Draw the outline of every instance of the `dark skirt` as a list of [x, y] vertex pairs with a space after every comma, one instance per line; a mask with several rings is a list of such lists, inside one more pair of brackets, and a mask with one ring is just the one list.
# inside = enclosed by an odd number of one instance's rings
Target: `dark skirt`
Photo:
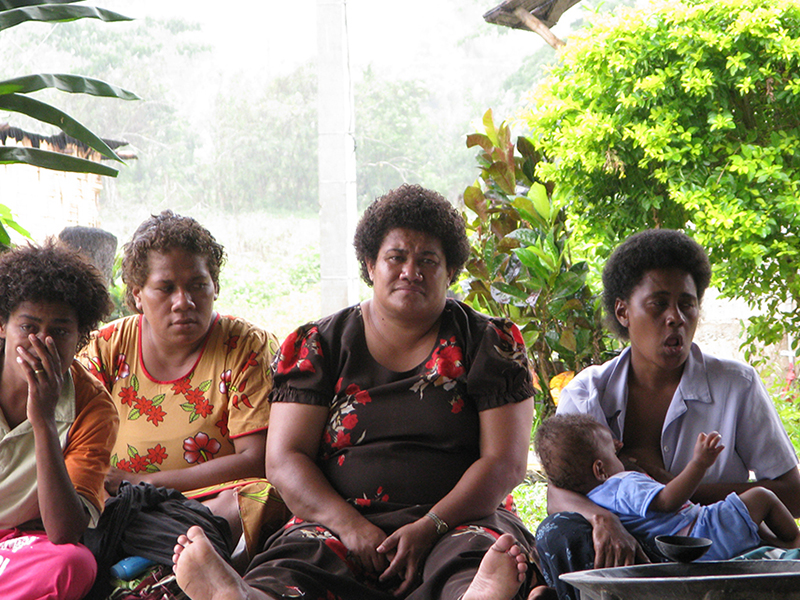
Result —
[[[256, 556], [247, 570], [245, 581], [251, 586], [277, 598], [291, 598], [355, 600], [395, 600], [392, 591], [400, 581], [379, 583], [376, 576], [364, 573], [348, 560], [346, 548], [333, 533], [319, 524], [294, 519], [268, 540], [262, 553]], [[406, 598], [411, 600], [456, 599], [462, 596], [472, 580], [485, 553], [502, 533], [511, 533], [530, 555], [534, 546], [534, 538], [517, 516], [501, 507], [493, 514], [483, 519], [456, 527], [440, 538], [425, 560], [417, 586]], [[422, 517], [431, 508], [428, 504], [363, 515], [388, 535], [397, 529]], [[525, 599], [529, 586], [526, 582], [517, 596]], [[530, 567], [528, 580], [536, 581], [537, 569]]]

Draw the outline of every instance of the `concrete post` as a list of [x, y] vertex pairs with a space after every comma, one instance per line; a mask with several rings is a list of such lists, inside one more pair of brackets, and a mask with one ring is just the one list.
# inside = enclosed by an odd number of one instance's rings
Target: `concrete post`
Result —
[[347, 33], [346, 0], [317, 0], [318, 56], [318, 127], [320, 223], [320, 246], [322, 285], [321, 314], [326, 315], [357, 302], [358, 272], [352, 245], [352, 239], [357, 216], [353, 100], [351, 90]]

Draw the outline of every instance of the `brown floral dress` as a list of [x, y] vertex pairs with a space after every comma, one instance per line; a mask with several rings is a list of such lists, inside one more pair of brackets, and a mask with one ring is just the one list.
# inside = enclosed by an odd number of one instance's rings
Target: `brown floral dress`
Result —
[[[295, 402], [330, 407], [329, 417], [319, 449], [318, 464], [336, 491], [388, 534], [419, 518], [452, 489], [472, 463], [479, 458], [479, 412], [530, 398], [534, 392], [521, 334], [511, 321], [485, 317], [460, 302], [448, 300], [441, 320], [439, 340], [428, 359], [410, 371], [398, 373], [379, 365], [368, 352], [360, 306], [351, 307], [320, 321], [303, 326], [286, 338], [274, 365], [274, 387], [270, 402]], [[268, 541], [264, 552], [255, 558], [245, 578], [250, 585], [280, 598], [349, 599], [391, 598], [392, 585], [380, 585], [349, 562], [344, 545], [324, 525], [294, 519]], [[460, 598], [471, 580], [485, 551], [503, 531], [511, 533], [529, 550], [534, 540], [515, 514], [503, 507], [479, 522], [460, 524], [440, 539], [426, 560], [419, 585], [408, 598]]]

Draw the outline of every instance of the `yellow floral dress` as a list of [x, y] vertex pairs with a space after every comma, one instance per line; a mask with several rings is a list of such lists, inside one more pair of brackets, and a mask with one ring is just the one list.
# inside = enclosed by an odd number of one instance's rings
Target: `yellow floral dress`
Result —
[[[233, 439], [267, 429], [269, 414], [268, 396], [272, 386], [270, 364], [278, 346], [275, 336], [242, 319], [217, 315], [196, 363], [186, 375], [173, 381], [159, 381], [148, 373], [141, 355], [141, 314], [113, 321], [94, 334], [89, 344], [80, 354], [81, 361], [109, 390], [119, 413], [120, 423], [119, 435], [111, 457], [111, 466], [133, 473], [147, 473], [185, 468], [235, 453]], [[235, 487], [239, 493], [239, 502], [248, 548], [256, 544], [260, 526], [271, 517], [265, 513], [283, 512], [282, 502], [275, 505], [274, 492], [266, 480], [239, 480], [183, 493], [188, 497], [198, 498], [214, 494], [226, 488]]]

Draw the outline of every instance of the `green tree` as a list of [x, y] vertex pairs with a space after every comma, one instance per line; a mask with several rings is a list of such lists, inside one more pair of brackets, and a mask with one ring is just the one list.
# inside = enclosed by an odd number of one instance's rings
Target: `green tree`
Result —
[[434, 92], [420, 80], [388, 80], [371, 68], [367, 68], [355, 89], [355, 123], [357, 178], [359, 205], [364, 207], [388, 190], [408, 182], [419, 183], [448, 195], [457, 193], [463, 184], [462, 173], [471, 168], [471, 157], [456, 146], [443, 143], [443, 140], [457, 140], [466, 129], [466, 123], [452, 124], [437, 103]]
[[539, 164], [539, 176], [556, 183], [559, 197], [579, 230], [609, 247], [631, 233], [647, 227], [683, 228], [707, 248], [714, 267], [714, 283], [725, 296], [742, 298], [763, 314], [749, 321], [747, 343], [752, 354], [755, 340], [772, 344], [790, 332], [800, 340], [800, 280], [797, 267], [800, 250], [798, 196], [800, 192], [800, 4], [795, 0], [675, 0], [653, 0], [640, 9], [621, 9], [612, 17], [597, 17], [569, 41], [550, 77], [535, 89], [527, 119], [532, 135], [549, 160]]
[[318, 207], [317, 144], [317, 85], [316, 70], [312, 64], [306, 64], [285, 76], [275, 78], [260, 90], [243, 93], [241, 89], [223, 88], [216, 100], [214, 121], [211, 127], [214, 141], [213, 169], [208, 170], [210, 178], [206, 185], [211, 205], [226, 210], [249, 210], [263, 208], [283, 208], [302, 211], [316, 211]]
[[67, 97], [65, 104], [71, 111], [85, 116], [86, 122], [109, 137], [128, 141], [137, 158], [129, 162], [122, 176], [109, 186], [104, 186], [103, 201], [105, 210], [111, 211], [135, 204], [149, 206], [165, 203], [175, 208], [194, 206], [203, 199], [206, 184], [198, 150], [208, 137], [206, 128], [193, 123], [193, 117], [202, 100], [186, 106], [187, 89], [193, 94], [198, 87], [214, 85], [214, 75], [208, 68], [210, 46], [203, 40], [199, 42], [200, 24], [180, 19], [155, 19], [148, 17], [118, 28], [97, 27], [95, 22], [86, 21], [67, 27], [58, 27], [44, 39], [32, 38], [39, 52], [45, 50], [52, 55], [52, 60], [69, 64], [71, 68], [92, 77], [108, 77], [138, 91], [143, 99], [122, 113], [115, 102], [79, 96]]

